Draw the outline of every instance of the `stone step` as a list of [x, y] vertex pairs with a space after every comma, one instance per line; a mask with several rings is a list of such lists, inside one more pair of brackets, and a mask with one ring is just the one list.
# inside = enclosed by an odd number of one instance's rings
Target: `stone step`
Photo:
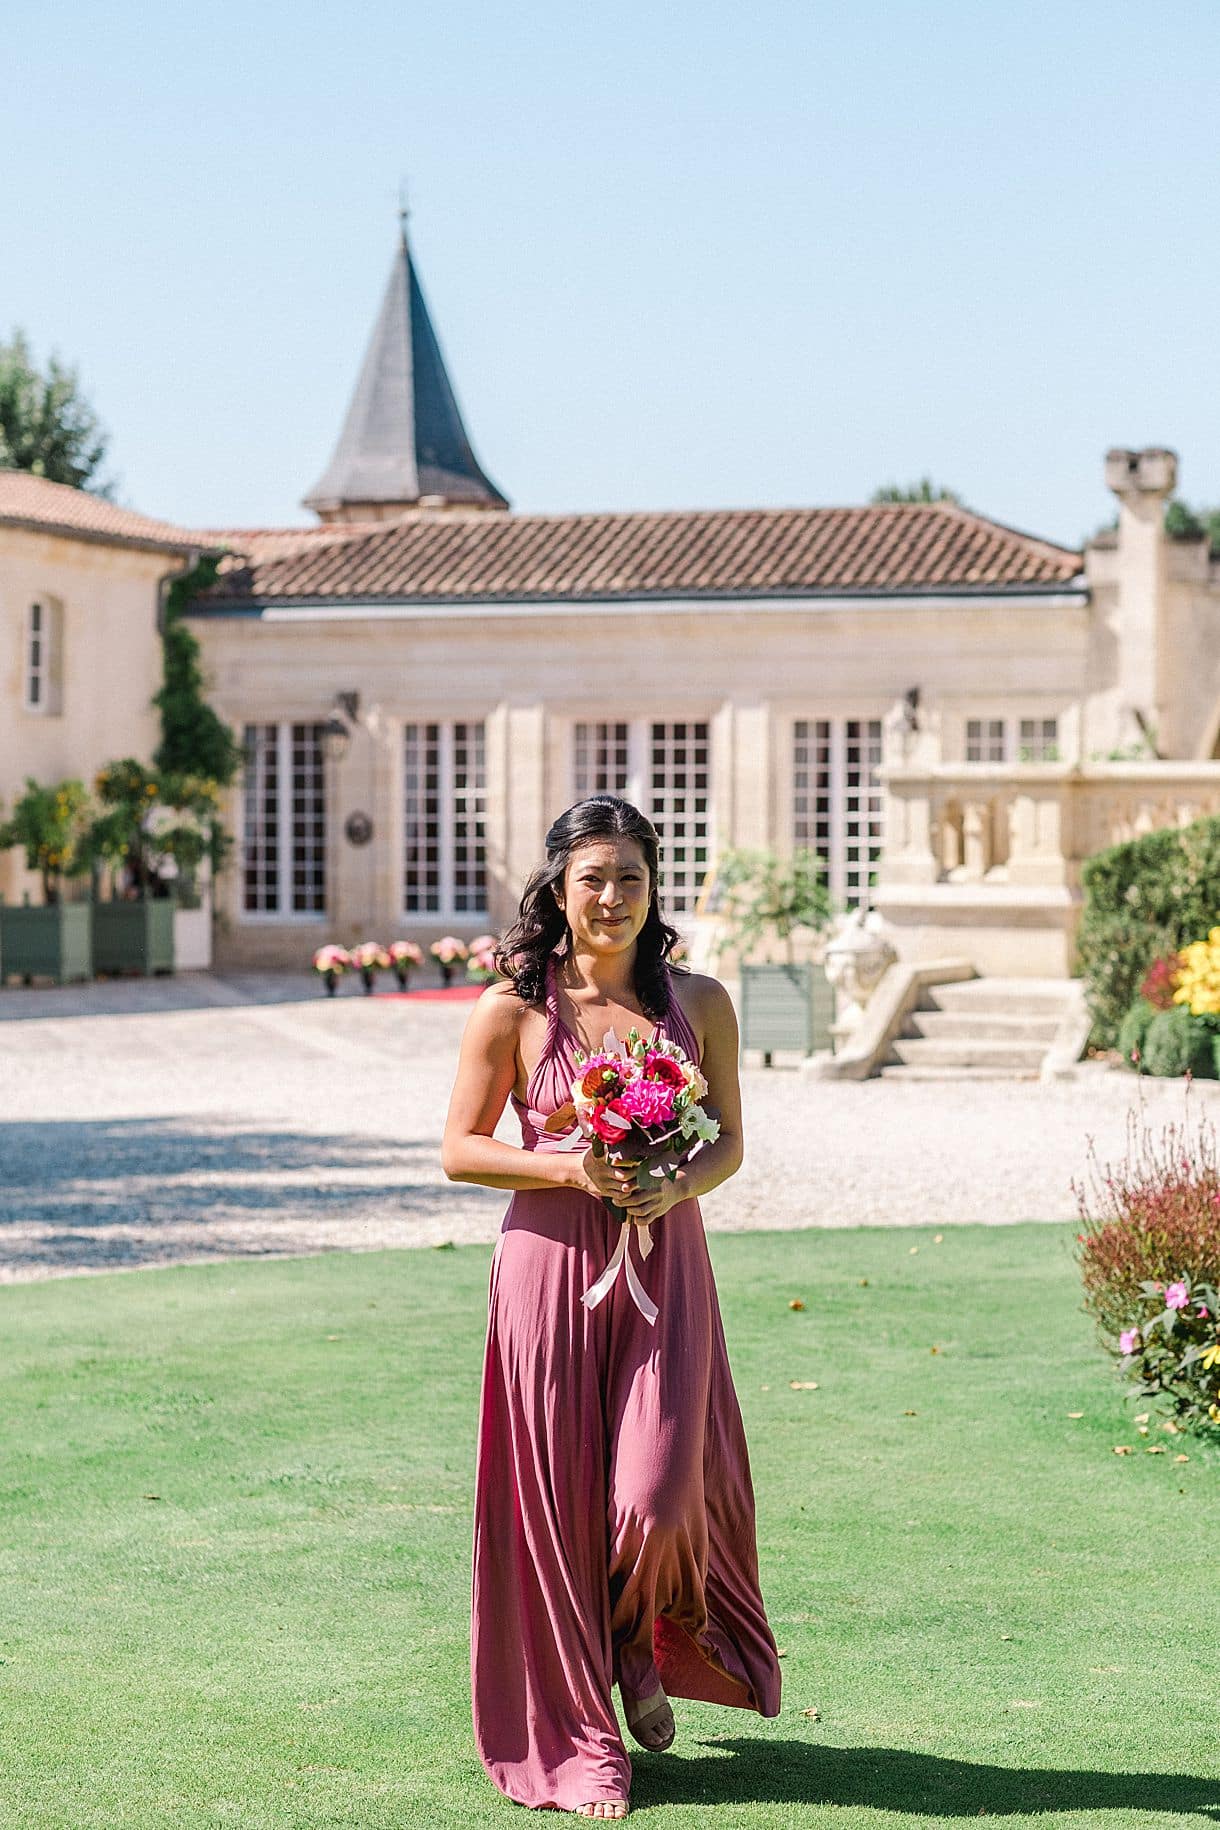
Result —
[[927, 988], [923, 999], [930, 1007], [942, 1010], [996, 1014], [1011, 1013], [1058, 1016], [1068, 1007], [1073, 994], [1061, 980], [1027, 980], [984, 977], [979, 979], [947, 983]]
[[1045, 1042], [997, 1040], [990, 1037], [946, 1041], [924, 1037], [898, 1036], [891, 1046], [902, 1064], [938, 1067], [986, 1067], [1038, 1073], [1047, 1050]]
[[915, 1009], [908, 1019], [909, 1030], [916, 1035], [944, 1041], [985, 1039], [1040, 1042], [1047, 1048], [1054, 1038], [1060, 1018], [1055, 1013], [1037, 1014], [1005, 1011], [945, 1010]]

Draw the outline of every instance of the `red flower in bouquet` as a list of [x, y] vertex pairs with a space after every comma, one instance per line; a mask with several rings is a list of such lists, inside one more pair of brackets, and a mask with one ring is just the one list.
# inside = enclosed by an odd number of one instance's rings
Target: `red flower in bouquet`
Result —
[[619, 1100], [611, 1102], [601, 1101], [590, 1108], [587, 1115], [587, 1122], [590, 1134], [608, 1144], [621, 1144], [632, 1127], [632, 1118], [622, 1112]]

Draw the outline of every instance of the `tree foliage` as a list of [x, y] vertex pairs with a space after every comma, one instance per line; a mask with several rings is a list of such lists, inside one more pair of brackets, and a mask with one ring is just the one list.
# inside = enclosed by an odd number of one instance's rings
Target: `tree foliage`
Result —
[[750, 848], [730, 848], [720, 855], [716, 873], [716, 912], [721, 922], [717, 952], [730, 948], [745, 957], [758, 943], [779, 938], [792, 959], [792, 934], [801, 927], [819, 931], [828, 925], [834, 913], [826, 880], [825, 860], [807, 848], [796, 848], [789, 854]]
[[1193, 509], [1181, 498], [1173, 497], [1166, 503], [1164, 519], [1165, 534], [1178, 539], [1208, 539], [1211, 555], [1220, 555], [1220, 507]]
[[42, 787], [32, 778], [26, 777], [25, 791], [14, 805], [10, 819], [0, 824], [0, 850], [18, 847], [24, 850], [28, 868], [41, 873], [44, 903], [58, 902], [63, 879], [82, 875], [89, 869], [88, 824], [90, 813], [88, 791], [80, 780], [72, 779]]
[[1076, 969], [1084, 976], [1086, 1001], [1093, 1021], [1092, 1040], [1096, 1046], [1114, 1047], [1122, 1020], [1137, 996], [1145, 974], [1156, 959], [1199, 939], [1214, 925], [1220, 901], [1220, 817], [1206, 816], [1183, 827], [1162, 828], [1096, 852], [1081, 865], [1084, 902], [1076, 939]]
[[962, 506], [962, 498], [959, 493], [947, 487], [935, 483], [931, 477], [925, 475], [912, 484], [902, 485], [891, 483], [876, 489], [870, 499], [872, 505], [901, 504], [929, 504], [943, 501]]
[[34, 361], [25, 334], [16, 329], [7, 343], [0, 340], [0, 468], [16, 469], [105, 496], [111, 495], [113, 483], [97, 481], [97, 473], [105, 456], [109, 439], [81, 388], [77, 373], [52, 354], [43, 372]]

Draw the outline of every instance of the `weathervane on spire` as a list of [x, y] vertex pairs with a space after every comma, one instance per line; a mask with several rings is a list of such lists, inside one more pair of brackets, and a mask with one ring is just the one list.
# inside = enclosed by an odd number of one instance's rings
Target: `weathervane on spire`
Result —
[[407, 235], [407, 224], [410, 212], [408, 202], [407, 183], [404, 177], [400, 181], [398, 189], [398, 211], [401, 236], [405, 243]]

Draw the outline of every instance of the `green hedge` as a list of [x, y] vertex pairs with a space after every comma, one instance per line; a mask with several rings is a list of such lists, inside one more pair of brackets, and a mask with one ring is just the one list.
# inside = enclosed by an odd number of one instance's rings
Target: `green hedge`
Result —
[[1214, 1034], [1182, 1005], [1173, 1009], [1155, 1012], [1147, 1028], [1143, 1045], [1141, 1066], [1149, 1075], [1176, 1077], [1190, 1071], [1195, 1078], [1215, 1078]]
[[1220, 914], [1220, 817], [1210, 816], [1184, 827], [1161, 829], [1097, 853], [1083, 864], [1082, 877], [1085, 899], [1077, 940], [1076, 969], [1086, 980], [1086, 999], [1093, 1022], [1091, 1041], [1099, 1047], [1116, 1047], [1121, 1022], [1134, 1002], [1146, 970], [1155, 958], [1205, 936]]

